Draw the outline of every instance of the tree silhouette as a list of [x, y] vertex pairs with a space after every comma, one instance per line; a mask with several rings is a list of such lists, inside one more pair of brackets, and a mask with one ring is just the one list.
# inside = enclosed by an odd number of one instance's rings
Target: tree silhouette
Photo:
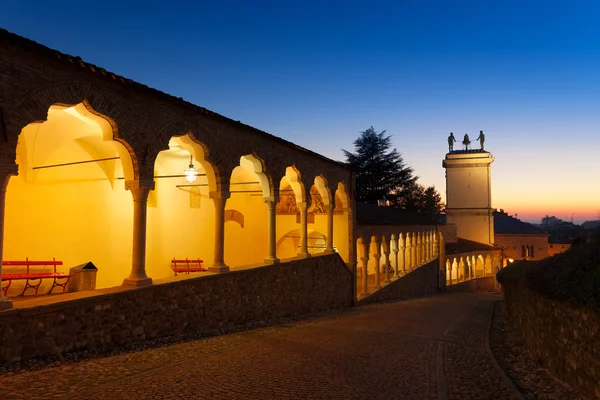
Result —
[[362, 131], [354, 143], [356, 154], [343, 149], [346, 159], [346, 163], [356, 171], [355, 192], [356, 201], [371, 203], [376, 203], [381, 200], [389, 200], [392, 205], [399, 205], [398, 201], [403, 195], [403, 191], [414, 185], [418, 177], [413, 176], [413, 169], [405, 165], [400, 153], [395, 148], [391, 150], [391, 136], [386, 136], [386, 130], [378, 133], [371, 126], [368, 130]]
[[381, 200], [389, 201], [390, 206], [416, 211], [422, 214], [437, 215], [441, 213], [444, 207], [441, 201], [441, 196], [436, 190], [434, 186], [425, 187], [417, 183], [418, 176], [413, 175], [414, 170], [410, 167], [405, 165], [400, 153], [395, 148], [391, 150], [391, 136], [386, 136], [386, 130], [378, 133], [371, 126], [368, 130], [362, 131], [354, 143], [356, 153], [343, 150], [348, 165], [356, 171], [355, 190], [356, 201], [376, 204]]

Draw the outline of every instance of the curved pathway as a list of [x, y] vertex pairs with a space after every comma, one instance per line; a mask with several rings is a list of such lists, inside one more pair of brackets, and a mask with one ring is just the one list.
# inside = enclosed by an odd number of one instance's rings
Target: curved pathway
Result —
[[0, 399], [64, 398], [83, 399], [399, 399], [520, 399], [519, 395], [496, 364], [489, 350], [488, 333], [493, 304], [498, 296], [471, 294], [444, 294], [421, 299], [353, 308], [346, 312], [313, 320], [199, 340], [132, 353], [124, 354], [8, 376], [0, 376]]

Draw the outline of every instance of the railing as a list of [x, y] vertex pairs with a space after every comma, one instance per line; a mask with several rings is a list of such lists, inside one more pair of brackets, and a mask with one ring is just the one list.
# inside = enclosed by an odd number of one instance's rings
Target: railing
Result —
[[357, 240], [357, 289], [358, 297], [364, 297], [378, 290], [382, 287], [439, 257], [440, 253], [440, 248], [443, 244], [443, 238], [441, 232], [425, 229], [421, 231], [409, 232], [401, 232], [390, 234], [364, 234], [359, 236]]

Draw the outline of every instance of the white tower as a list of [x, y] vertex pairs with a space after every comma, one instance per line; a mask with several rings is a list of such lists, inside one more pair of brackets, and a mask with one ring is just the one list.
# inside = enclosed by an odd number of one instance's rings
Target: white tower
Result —
[[491, 164], [494, 160], [489, 152], [482, 150], [458, 150], [447, 153], [442, 165], [446, 170], [446, 216], [448, 224], [455, 224], [457, 228], [457, 236], [469, 240], [490, 245], [494, 244], [494, 229], [493, 210], [491, 206]]

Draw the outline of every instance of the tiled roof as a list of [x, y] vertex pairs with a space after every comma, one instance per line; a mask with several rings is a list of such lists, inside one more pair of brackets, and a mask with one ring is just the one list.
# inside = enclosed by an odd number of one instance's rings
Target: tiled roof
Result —
[[416, 212], [390, 207], [382, 207], [372, 204], [357, 202], [356, 205], [356, 221], [357, 225], [436, 225], [437, 221], [435, 217], [420, 214]]
[[35, 53], [48, 59], [58, 63], [62, 63], [65, 67], [77, 68], [109, 82], [115, 83], [156, 98], [179, 106], [210, 117], [216, 120], [227, 123], [282, 142], [301, 151], [308, 153], [323, 160], [348, 168], [344, 163], [330, 159], [320, 154], [297, 145], [291, 142], [258, 129], [226, 117], [217, 113], [184, 100], [183, 98], [173, 96], [158, 90], [119, 75], [115, 74], [93, 64], [87, 63], [77, 56], [72, 56], [47, 47], [41, 44], [8, 31], [4, 29], [0, 28], [0, 43], [6, 42], [23, 50]]
[[446, 243], [445, 247], [447, 255], [454, 254], [474, 252], [481, 251], [486, 251], [501, 250], [497, 247], [461, 238], [457, 238], [457, 242], [453, 243]]
[[499, 213], [494, 213], [494, 230], [495, 234], [523, 234], [542, 235], [547, 233], [540, 228], [528, 223], [520, 221], [520, 220], [505, 214]]

